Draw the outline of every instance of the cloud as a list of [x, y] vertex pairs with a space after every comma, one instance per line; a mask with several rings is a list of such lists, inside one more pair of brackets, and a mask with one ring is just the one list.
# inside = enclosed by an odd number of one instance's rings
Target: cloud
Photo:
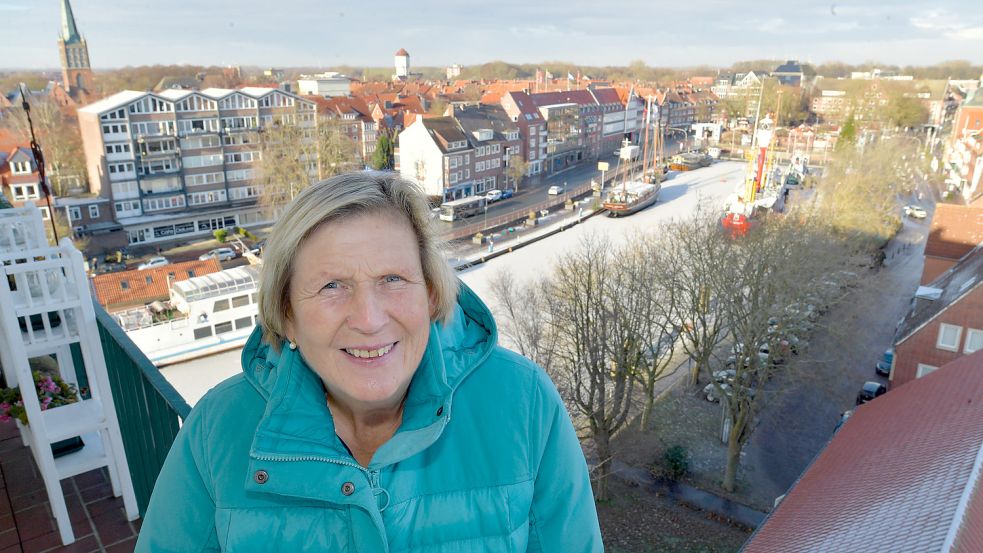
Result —
[[12, 4], [0, 2], [0, 11], [27, 11], [29, 10], [28, 6], [24, 5]]
[[975, 27], [969, 27], [960, 29], [946, 33], [947, 37], [957, 40], [983, 40], [983, 26], [979, 26]]
[[966, 17], [957, 15], [944, 10], [929, 10], [918, 15], [911, 17], [909, 21], [914, 27], [930, 32], [936, 32], [951, 40], [983, 40], [983, 26], [977, 17], [975, 22], [972, 17], [970, 21], [966, 21]]

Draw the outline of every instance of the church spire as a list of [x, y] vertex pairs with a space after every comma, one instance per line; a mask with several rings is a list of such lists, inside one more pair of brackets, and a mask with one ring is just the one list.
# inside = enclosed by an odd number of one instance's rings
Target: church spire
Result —
[[81, 38], [78, 33], [74, 17], [69, 0], [61, 0], [62, 28], [61, 38], [65, 44], [70, 44], [78, 42], [82, 39]]

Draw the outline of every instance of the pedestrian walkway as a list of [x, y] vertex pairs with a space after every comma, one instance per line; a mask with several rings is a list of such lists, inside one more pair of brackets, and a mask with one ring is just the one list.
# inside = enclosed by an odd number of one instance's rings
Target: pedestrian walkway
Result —
[[648, 471], [644, 469], [630, 466], [622, 462], [615, 460], [613, 466], [613, 475], [629, 484], [636, 485], [649, 492], [675, 500], [689, 507], [716, 514], [749, 529], [754, 529], [763, 522], [768, 514], [728, 499], [694, 487], [684, 483], [657, 479]]

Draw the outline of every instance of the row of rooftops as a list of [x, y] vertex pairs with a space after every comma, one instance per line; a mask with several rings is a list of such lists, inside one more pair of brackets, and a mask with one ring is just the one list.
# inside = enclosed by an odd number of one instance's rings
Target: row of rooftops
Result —
[[236, 94], [242, 94], [255, 99], [260, 99], [271, 94], [285, 94], [300, 99], [304, 98], [277, 88], [269, 87], [244, 87], [235, 89], [209, 88], [201, 90], [169, 89], [158, 92], [154, 92], [127, 90], [122, 91], [87, 105], [77, 110], [81, 113], [101, 114], [121, 107], [147, 96], [155, 96], [172, 102], [176, 102], [197, 94], [213, 100], [220, 100]]

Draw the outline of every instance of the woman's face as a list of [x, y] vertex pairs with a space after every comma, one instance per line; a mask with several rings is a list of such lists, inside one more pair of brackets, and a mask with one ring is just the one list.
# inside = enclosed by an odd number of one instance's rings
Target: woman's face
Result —
[[424, 278], [416, 237], [406, 217], [390, 212], [354, 216], [326, 224], [317, 229], [298, 250], [290, 285], [290, 314], [286, 327], [288, 338], [295, 342], [307, 363], [321, 378], [333, 400], [355, 411], [390, 408], [400, 404], [425, 350], [429, 335], [431, 304]]

